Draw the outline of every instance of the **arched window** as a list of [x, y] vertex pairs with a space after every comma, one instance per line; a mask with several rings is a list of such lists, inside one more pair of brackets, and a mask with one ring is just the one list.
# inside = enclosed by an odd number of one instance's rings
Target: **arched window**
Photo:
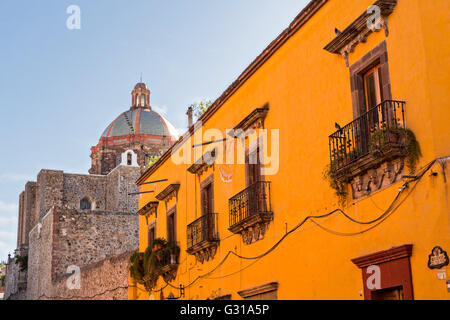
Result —
[[80, 202], [80, 209], [83, 210], [90, 210], [91, 208], [91, 203], [87, 197], [83, 198]]
[[143, 93], [141, 96], [141, 102], [140, 104], [143, 108], [145, 105], [145, 96]]
[[131, 166], [132, 164], [132, 155], [133, 154], [129, 153], [127, 155], [127, 165]]

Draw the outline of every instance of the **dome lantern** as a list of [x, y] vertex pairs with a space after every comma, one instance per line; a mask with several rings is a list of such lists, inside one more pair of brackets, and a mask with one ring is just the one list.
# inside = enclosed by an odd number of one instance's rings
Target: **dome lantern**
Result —
[[145, 83], [139, 82], [141, 83], [136, 84], [131, 94], [132, 96], [132, 107], [130, 108], [146, 108], [151, 110], [150, 103], [150, 91], [147, 87]]

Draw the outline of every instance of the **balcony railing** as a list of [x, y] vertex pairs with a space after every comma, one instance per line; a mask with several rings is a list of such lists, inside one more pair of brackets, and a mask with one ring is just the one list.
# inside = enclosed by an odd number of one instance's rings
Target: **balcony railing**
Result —
[[255, 215], [260, 215], [271, 218], [272, 213], [270, 195], [270, 187], [271, 183], [268, 181], [259, 181], [249, 187], [236, 195], [229, 200], [229, 220], [230, 228], [237, 225]]
[[214, 213], [207, 213], [187, 226], [187, 244], [188, 252], [193, 250], [195, 246], [197, 246], [203, 243], [211, 242], [215, 242], [219, 241], [218, 228], [218, 214]]
[[[335, 171], [339, 170], [360, 159], [370, 153], [370, 143], [377, 139], [382, 139], [384, 133], [389, 129], [397, 129], [401, 128], [405, 129], [404, 112], [405, 102], [401, 101], [386, 100], [377, 106], [373, 108], [331, 135], [329, 137], [330, 159], [331, 169]], [[377, 131], [380, 134], [374, 135]]]

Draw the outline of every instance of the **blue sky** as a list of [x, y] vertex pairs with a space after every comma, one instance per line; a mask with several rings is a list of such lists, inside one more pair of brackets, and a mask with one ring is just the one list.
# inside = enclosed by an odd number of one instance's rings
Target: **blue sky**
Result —
[[[0, 140], [2, 146], [0, 161], [0, 261], [16, 248], [17, 214], [18, 197], [28, 180], [35, 180], [40, 169], [45, 168], [86, 174], [90, 166], [90, 147], [96, 145], [102, 132], [111, 121], [130, 106], [130, 92], [141, 76], [151, 91], [151, 104], [178, 128], [185, 128], [187, 124], [185, 113], [188, 105], [199, 100], [217, 98], [270, 42], [284, 29], [309, 1], [305, 0], [173, 0], [169, 1], [151, 0], [61, 0], [29, 1], [1, 0], [0, 5]], [[67, 7], [73, 4], [81, 8], [81, 30], [70, 30], [66, 28]]]

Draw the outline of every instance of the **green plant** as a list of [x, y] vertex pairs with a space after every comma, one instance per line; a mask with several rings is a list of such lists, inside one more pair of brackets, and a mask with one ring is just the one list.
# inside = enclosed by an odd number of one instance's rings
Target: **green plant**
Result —
[[171, 255], [175, 255], [178, 259], [180, 252], [180, 247], [176, 244], [170, 244], [168, 245], [167, 245], [166, 249]]
[[331, 164], [326, 166], [326, 167], [323, 172], [323, 175], [324, 179], [328, 181], [330, 185], [330, 187], [334, 189], [335, 193], [339, 200], [339, 204], [343, 206], [346, 204], [347, 194], [348, 196], [347, 188], [346, 184], [336, 178], [336, 172], [337, 168], [335, 164]]
[[28, 264], [28, 255], [23, 256], [17, 255], [15, 257], [15, 263], [20, 265], [20, 271], [23, 272], [27, 270]]
[[130, 265], [129, 269], [131, 277], [136, 280], [138, 281], [142, 281], [144, 274], [144, 269], [143, 258], [144, 254], [136, 252], [130, 258]]
[[213, 103], [211, 100], [206, 100], [208, 101], [202, 101], [198, 103], [194, 103], [190, 105], [194, 112], [194, 117], [197, 119], [199, 119], [208, 109]]
[[150, 156], [148, 159], [148, 161], [147, 166], [149, 167], [156, 163], [161, 157], [161, 155], [156, 155], [158, 156]]
[[414, 133], [410, 129], [398, 128], [392, 127], [394, 128], [383, 129], [379, 129], [373, 132], [370, 137], [369, 142], [369, 149], [371, 153], [377, 155], [380, 151], [382, 152], [387, 149], [390, 143], [404, 143], [406, 148], [407, 156], [406, 164], [410, 172], [414, 174], [419, 159], [422, 155], [420, 145], [416, 138]]
[[177, 260], [180, 253], [180, 247], [175, 244], [168, 244], [166, 240], [161, 238], [156, 238], [152, 243], [145, 251], [142, 255], [142, 267], [143, 271], [142, 276], [142, 281], [147, 289], [147, 290], [151, 290], [156, 284], [158, 279], [162, 274], [162, 268], [169, 262], [165, 259], [171, 255], [175, 255]]

